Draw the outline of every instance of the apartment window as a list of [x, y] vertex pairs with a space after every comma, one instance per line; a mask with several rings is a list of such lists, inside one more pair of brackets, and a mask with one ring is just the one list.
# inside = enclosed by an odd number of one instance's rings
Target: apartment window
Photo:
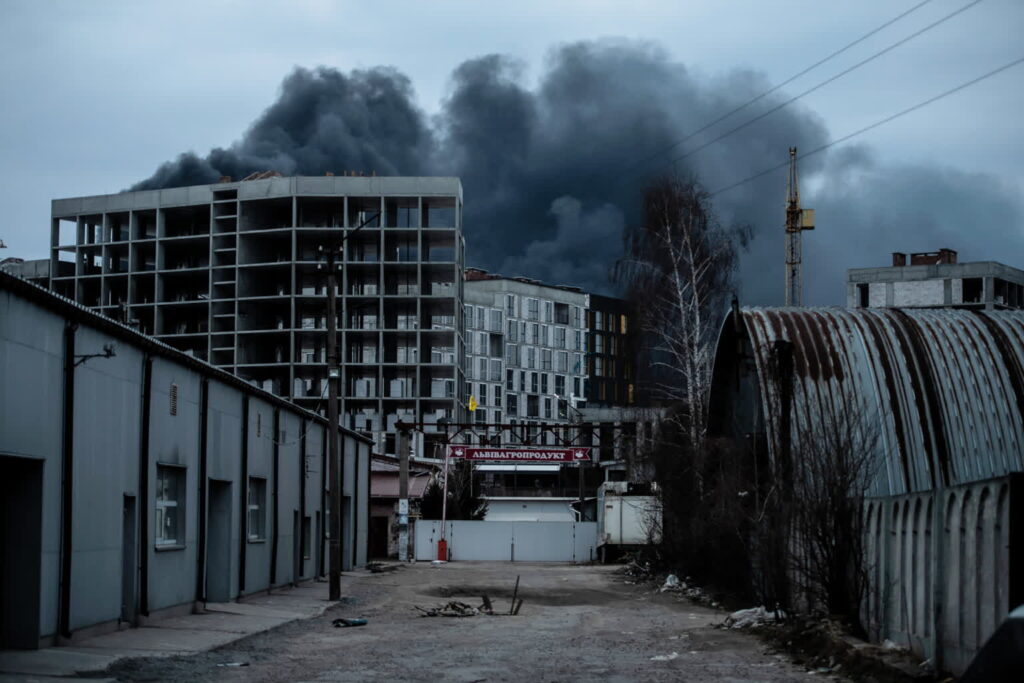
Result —
[[512, 294], [506, 294], [506, 314], [508, 318], [517, 317], [516, 311], [517, 307], [516, 295]]
[[533, 344], [538, 344], [539, 329], [539, 325], [536, 323], [531, 323], [528, 328], [528, 334], [526, 339], [526, 343]]
[[514, 321], [507, 321], [507, 330], [508, 342], [518, 342], [518, 324]]
[[582, 354], [577, 353], [573, 355], [573, 368], [572, 372], [576, 374], [581, 374], [583, 367], [582, 358], [583, 358]]
[[538, 372], [530, 372], [530, 391], [534, 393], [538, 392]]
[[536, 395], [528, 395], [527, 398], [527, 407], [526, 405], [527, 412], [526, 417], [539, 417], [539, 397]]
[[[498, 384], [493, 386], [494, 404], [497, 407], [501, 407], [502, 403], [502, 388], [500, 384]], [[500, 421], [500, 419], [496, 421]]]
[[157, 464], [156, 469], [156, 522], [155, 545], [160, 546], [183, 546], [185, 542], [184, 531], [185, 493], [186, 489], [185, 482], [186, 468], [177, 466]]
[[513, 391], [515, 387], [515, 378], [513, 370], [506, 370], [506, 391]]
[[553, 346], [556, 348], [564, 349], [566, 341], [566, 328], [562, 327], [554, 327], [554, 341]]
[[620, 314], [620, 333], [624, 335], [628, 333], [628, 317], [624, 314]]
[[599, 354], [604, 352], [604, 346], [603, 341], [604, 335], [600, 334], [593, 334], [594, 344], [594, 352]]
[[502, 311], [495, 309], [489, 309], [489, 325], [488, 329], [493, 332], [500, 332], [502, 328]]
[[266, 539], [266, 478], [260, 477], [249, 477], [248, 500], [248, 541], [261, 541]]
[[507, 411], [508, 415], [513, 416], [518, 415], [518, 395], [514, 394], [507, 394]]
[[486, 358], [478, 358], [478, 371], [475, 379], [482, 380], [487, 380], [487, 364], [488, 362]]
[[527, 302], [527, 319], [535, 321], [539, 319], [539, 300], [531, 298], [526, 300]]
[[555, 365], [554, 369], [558, 372], [567, 372], [568, 355], [565, 351], [560, 351], [555, 353]]
[[576, 397], [581, 397], [583, 394], [581, 390], [582, 389], [581, 384], [581, 379], [578, 377], [573, 377], [573, 395]]
[[548, 393], [549, 382], [548, 377], [550, 376], [546, 373], [540, 373], [541, 385], [541, 390], [540, 388], [541, 393]]
[[583, 350], [582, 343], [582, 331], [576, 330], [573, 334], [573, 343], [572, 350]]
[[478, 403], [482, 405], [488, 405], [488, 388], [486, 384], [478, 384]]
[[487, 310], [483, 307], [477, 307], [477, 327], [480, 329], [486, 329], [486, 314]]
[[489, 363], [490, 367], [489, 380], [493, 382], [501, 382], [501, 360], [490, 360]]
[[565, 388], [566, 384], [564, 375], [555, 375], [554, 384], [554, 393], [560, 396], [565, 396]]
[[552, 399], [548, 397], [544, 397], [544, 417], [549, 419], [552, 418]]
[[576, 328], [582, 327], [582, 312], [580, 307], [576, 306], [572, 306], [572, 326]]
[[540, 335], [540, 339], [539, 344], [546, 346], [550, 346], [550, 329], [548, 325], [541, 325]]
[[464, 316], [466, 323], [466, 328], [473, 328], [475, 321], [474, 307], [470, 305], [466, 305], [464, 308]]
[[541, 349], [541, 370], [552, 370], [552, 351], [549, 349]]
[[553, 321], [553, 302], [549, 301], [545, 301], [543, 306], [544, 316], [543, 321], [549, 323]]
[[603, 369], [604, 365], [603, 361], [604, 359], [600, 357], [594, 357], [594, 376], [601, 376], [604, 374]]
[[526, 372], [521, 370], [519, 373], [519, 383], [520, 391], [526, 391]]

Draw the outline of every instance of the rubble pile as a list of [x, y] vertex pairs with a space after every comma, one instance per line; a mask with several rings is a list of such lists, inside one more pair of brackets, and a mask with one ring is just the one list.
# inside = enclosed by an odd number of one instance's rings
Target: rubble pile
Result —
[[767, 624], [782, 623], [786, 618], [786, 613], [780, 609], [769, 611], [763, 606], [735, 611], [728, 616], [720, 627], [735, 629], [755, 628]]
[[445, 617], [471, 617], [481, 613], [481, 610], [466, 603], [455, 601], [451, 601], [442, 606], [425, 609], [417, 606], [416, 609], [424, 614], [421, 616], [432, 617], [440, 616]]
[[717, 609], [722, 606], [700, 587], [692, 583], [692, 579], [687, 576], [685, 580], [681, 580], [674, 574], [669, 574], [658, 591], [660, 593], [672, 593], [690, 600], [696, 603]]

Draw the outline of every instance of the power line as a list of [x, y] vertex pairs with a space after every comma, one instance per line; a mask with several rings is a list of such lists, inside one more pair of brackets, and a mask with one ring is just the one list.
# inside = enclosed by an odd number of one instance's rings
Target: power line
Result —
[[684, 154], [674, 158], [667, 163], [671, 164], [680, 161], [741, 130], [831, 83], [880, 57], [898, 47], [931, 30], [980, 3], [983, 0], [971, 0], [973, 1], [921, 29], [875, 53], [863, 60], [751, 119], [737, 126]]
[[889, 20], [797, 73], [715, 119], [670, 145], [666, 148], [655, 153], [630, 165], [626, 170], [642, 165], [672, 150], [708, 129], [742, 111], [771, 94], [775, 92], [857, 45], [933, 1], [923, 0], [895, 17]]
[[[987, 79], [1024, 62], [1024, 57], [1021, 57], [926, 100], [900, 111], [844, 136], [799, 155], [799, 159], [807, 158], [883, 125]], [[737, 182], [709, 193], [709, 196], [716, 196], [788, 166], [790, 162], [788, 160], [764, 170]]]

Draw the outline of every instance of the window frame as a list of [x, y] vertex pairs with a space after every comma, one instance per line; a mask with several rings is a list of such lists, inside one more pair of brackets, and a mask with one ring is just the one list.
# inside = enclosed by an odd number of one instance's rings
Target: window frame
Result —
[[[154, 535], [153, 544], [157, 550], [170, 550], [183, 549], [186, 543], [185, 514], [187, 502], [187, 467], [176, 463], [161, 463], [156, 463], [154, 502]], [[173, 500], [162, 498], [164, 488], [161, 484], [162, 474], [172, 474], [175, 478], [175, 496]], [[162, 527], [167, 527], [168, 510], [172, 510], [176, 531], [175, 538], [169, 538], [164, 535]]]
[[[259, 476], [249, 476], [247, 482], [247, 501], [246, 534], [248, 543], [261, 543], [267, 541], [267, 515], [266, 500], [267, 478]], [[259, 527], [254, 534], [253, 525], [253, 512], [257, 513]], [[254, 490], [259, 495], [258, 499], [254, 505], [253, 497]], [[254, 486], [255, 483], [262, 486]]]

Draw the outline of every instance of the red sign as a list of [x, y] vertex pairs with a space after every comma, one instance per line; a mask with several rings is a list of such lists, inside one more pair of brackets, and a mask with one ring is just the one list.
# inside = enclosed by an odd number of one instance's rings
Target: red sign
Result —
[[546, 462], [576, 462], [590, 460], [590, 447], [554, 449], [483, 447], [449, 445], [448, 452], [450, 457], [470, 460], [491, 461]]

